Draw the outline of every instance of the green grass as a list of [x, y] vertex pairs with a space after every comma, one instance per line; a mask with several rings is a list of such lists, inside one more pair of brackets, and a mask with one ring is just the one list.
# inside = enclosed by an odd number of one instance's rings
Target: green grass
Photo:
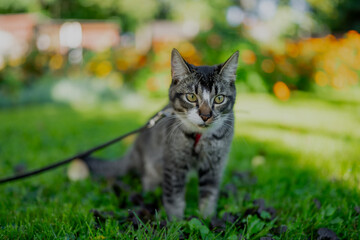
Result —
[[[38, 176], [0, 186], [0, 239], [78, 239], [107, 239], [112, 238], [137, 239], [178, 239], [181, 235], [193, 239], [238, 239], [240, 233], [248, 239], [258, 239], [272, 233], [274, 239], [316, 239], [318, 229], [325, 227], [335, 232], [340, 239], [357, 239], [360, 234], [360, 215], [353, 208], [360, 205], [360, 167], [358, 163], [360, 154], [360, 102], [320, 100], [314, 97], [299, 94], [287, 102], [280, 102], [267, 95], [239, 95], [236, 106], [236, 132], [223, 185], [231, 183], [237, 187], [237, 194], [219, 198], [218, 215], [228, 212], [242, 215], [237, 224], [227, 224], [225, 232], [219, 233], [208, 229], [209, 221], [196, 219], [168, 224], [166, 228], [160, 228], [159, 223], [166, 216], [161, 208], [153, 223], [143, 224], [136, 231], [129, 222], [122, 220], [128, 216], [128, 207], [119, 207], [119, 199], [107, 183], [88, 179], [77, 182], [69, 181], [64, 167]], [[106, 104], [91, 108], [74, 108], [58, 105], [27, 106], [0, 110], [0, 178], [13, 174], [13, 167], [21, 163], [32, 169], [46, 165], [96, 145], [139, 126], [165, 102], [147, 101], [130, 110], [119, 104]], [[260, 217], [253, 214], [247, 216], [243, 213], [254, 206], [252, 200], [263, 198], [267, 205], [277, 209], [276, 219], [270, 221], [268, 212], [263, 212]], [[114, 158], [124, 153], [132, 139], [124, 141], [97, 154], [106, 158]], [[186, 216], [197, 215], [197, 188], [188, 188]], [[91, 209], [110, 212], [114, 215], [98, 224], [94, 218]], [[239, 180], [232, 176], [233, 170], [250, 172], [255, 178]], [[139, 182], [129, 177], [124, 180], [135, 189], [139, 190]], [[277, 235], [273, 229], [282, 225], [287, 225], [287, 232]], [[159, 198], [161, 193], [157, 191], [154, 195], [145, 195], [145, 201]], [[196, 185], [197, 180], [191, 177], [189, 186]], [[126, 197], [121, 197], [129, 207], [133, 207]], [[322, 205], [317, 207], [315, 201]]]

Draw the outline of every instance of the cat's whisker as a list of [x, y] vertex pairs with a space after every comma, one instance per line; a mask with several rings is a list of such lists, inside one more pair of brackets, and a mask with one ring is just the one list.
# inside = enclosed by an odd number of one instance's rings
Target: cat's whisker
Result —
[[166, 138], [168, 142], [172, 142], [173, 138], [173, 136], [175, 136], [176, 131], [181, 127], [182, 123], [181, 121], [177, 119], [179, 121], [174, 121], [170, 127], [171, 127], [170, 131], [167, 133]]
[[183, 123], [180, 121], [179, 121], [176, 126], [175, 126], [170, 134], [169, 139], [170, 143], [171, 141], [172, 143], [175, 138], [175, 134], [176, 136], [177, 130], [178, 132], [180, 128]]

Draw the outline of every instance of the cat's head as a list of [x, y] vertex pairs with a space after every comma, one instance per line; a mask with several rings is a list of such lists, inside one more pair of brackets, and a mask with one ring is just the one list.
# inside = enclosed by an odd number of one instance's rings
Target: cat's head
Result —
[[203, 132], [209, 129], [213, 129], [224, 124], [224, 121], [232, 110], [235, 101], [236, 95], [235, 83], [239, 52], [237, 51], [226, 61], [222, 64], [211, 66], [195, 66], [186, 62], [177, 50], [173, 49], [171, 57], [171, 66], [172, 82], [169, 91], [169, 95], [170, 101], [177, 115], [181, 120], [186, 128], [195, 132]]

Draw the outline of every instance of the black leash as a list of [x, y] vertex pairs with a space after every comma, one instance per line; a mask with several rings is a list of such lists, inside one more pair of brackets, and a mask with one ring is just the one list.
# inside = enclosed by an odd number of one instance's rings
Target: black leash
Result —
[[41, 173], [58, 167], [69, 163], [75, 159], [80, 158], [85, 158], [89, 156], [93, 153], [97, 151], [113, 144], [129, 136], [140, 132], [145, 129], [151, 128], [160, 120], [166, 116], [168, 116], [165, 109], [165, 111], [161, 111], [152, 118], [148, 123], [141, 127], [137, 129], [120, 136], [107, 142], [90, 149], [81, 153], [75, 155], [64, 160], [60, 161], [39, 169], [22, 174], [2, 179], [0, 179], [0, 184], [1, 184], [17, 180], [35, 175], [36, 175]]

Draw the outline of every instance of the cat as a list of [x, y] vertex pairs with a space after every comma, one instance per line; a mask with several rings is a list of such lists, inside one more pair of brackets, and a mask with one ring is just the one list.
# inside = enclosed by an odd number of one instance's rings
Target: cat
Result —
[[199, 179], [199, 208], [201, 215], [205, 218], [213, 215], [216, 209], [222, 173], [226, 163], [234, 132], [234, 119], [233, 108], [236, 96], [235, 82], [239, 54], [238, 50], [224, 63], [212, 66], [195, 66], [186, 62], [177, 50], [173, 49], [171, 55], [171, 71], [172, 81], [169, 90], [169, 104], [162, 111], [172, 111], [173, 115], [163, 118], [152, 128], [144, 130], [140, 133], [132, 147], [122, 159], [115, 161], [102, 161], [90, 158], [86, 162], [92, 174], [108, 177], [122, 176], [132, 169], [140, 173], [143, 191], [149, 191], [161, 185], [163, 190], [163, 204], [169, 219], [183, 219], [185, 204], [185, 193], [186, 175], [192, 168], [197, 171]]

